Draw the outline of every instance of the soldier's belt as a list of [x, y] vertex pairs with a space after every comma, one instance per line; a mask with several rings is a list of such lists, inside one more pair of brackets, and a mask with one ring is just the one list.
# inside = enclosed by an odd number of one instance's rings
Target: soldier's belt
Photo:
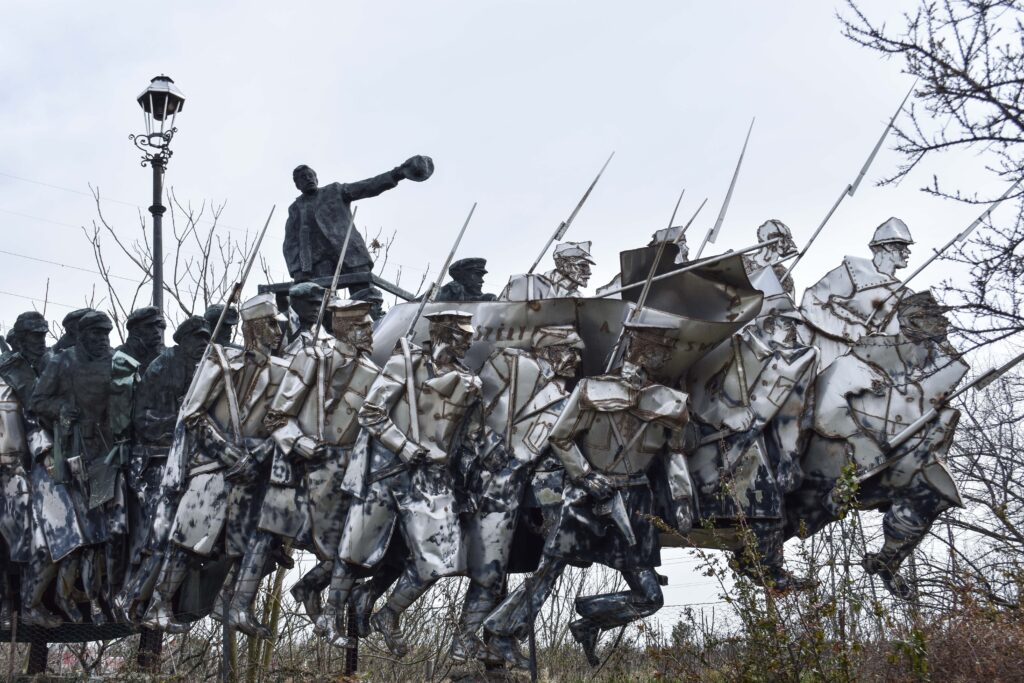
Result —
[[649, 481], [645, 473], [625, 474], [621, 474], [601, 473], [613, 487], [622, 488], [647, 485]]

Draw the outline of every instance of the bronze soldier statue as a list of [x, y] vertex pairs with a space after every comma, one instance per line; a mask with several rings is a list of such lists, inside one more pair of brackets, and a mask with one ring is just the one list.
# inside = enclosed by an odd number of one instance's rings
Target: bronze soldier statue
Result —
[[434, 300], [440, 302], [494, 301], [497, 297], [492, 294], [482, 292], [484, 277], [487, 273], [486, 266], [486, 259], [480, 258], [464, 258], [452, 263], [448, 271], [453, 280], [440, 288]]
[[100, 601], [103, 588], [100, 583], [110, 540], [124, 534], [126, 522], [123, 496], [116, 486], [117, 467], [104, 461], [114, 445], [108, 408], [111, 389], [111, 349], [109, 337], [112, 327], [109, 317], [100, 311], [91, 310], [78, 318], [76, 346], [53, 357], [47, 364], [38, 382], [30, 408], [54, 435], [53, 453], [45, 458], [51, 481], [37, 483], [35, 495], [37, 518], [42, 527], [52, 559], [60, 563], [57, 596], [59, 606], [74, 623], [84, 619], [72, 596], [77, 580], [81, 580], [91, 607], [93, 623], [105, 621]]
[[51, 350], [54, 355], [64, 350], [75, 346], [77, 339], [77, 327], [79, 319], [86, 313], [93, 309], [85, 308], [72, 311], [62, 319], [63, 334], [58, 340]]
[[[239, 315], [237, 309], [232, 305], [225, 315], [217, 336], [212, 342], [221, 346], [239, 349], [241, 347], [231, 341], [234, 335], [235, 328], [239, 321]], [[224, 304], [213, 304], [208, 307], [203, 316], [207, 327], [212, 333], [217, 323], [224, 308]]]
[[[352, 220], [351, 203], [362, 199], [374, 197], [397, 186], [401, 180], [408, 179], [418, 182], [428, 179], [433, 174], [433, 160], [424, 156], [415, 156], [390, 171], [368, 179], [352, 183], [333, 183], [319, 188], [316, 172], [308, 166], [300, 165], [293, 170], [293, 179], [301, 194], [290, 206], [285, 228], [284, 255], [290, 275], [296, 282], [312, 279], [331, 277], [341, 256], [340, 252]], [[352, 230], [341, 273], [369, 272], [374, 265], [362, 237], [357, 230]], [[363, 288], [365, 284], [360, 284], [349, 291]]]
[[[327, 292], [324, 288], [312, 282], [304, 282], [293, 285], [288, 292], [289, 308], [287, 326], [286, 344], [282, 356], [287, 359], [295, 355], [298, 350], [312, 342], [312, 328], [316, 325], [323, 298]], [[323, 321], [326, 328], [328, 321]]]
[[61, 619], [46, 608], [41, 601], [44, 592], [56, 573], [56, 567], [51, 561], [44, 542], [33, 542], [33, 517], [30, 498], [31, 486], [28, 473], [32, 460], [50, 446], [49, 438], [43, 431], [29, 408], [46, 354], [45, 342], [48, 326], [41, 313], [32, 311], [19, 315], [11, 332], [16, 350], [0, 358], [0, 481], [3, 493], [0, 497], [0, 531], [6, 546], [6, 560], [12, 563], [11, 573], [21, 572], [22, 592], [20, 617], [23, 623], [49, 627], [60, 626]]

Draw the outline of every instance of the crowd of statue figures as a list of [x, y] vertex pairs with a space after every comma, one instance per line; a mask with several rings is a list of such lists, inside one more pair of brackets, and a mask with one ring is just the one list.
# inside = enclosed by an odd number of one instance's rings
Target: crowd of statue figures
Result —
[[[913, 243], [905, 223], [892, 217], [873, 231], [869, 256], [848, 256], [796, 302], [785, 262], [796, 250], [787, 225], [771, 219], [756, 229], [757, 248], [692, 270], [685, 230], [656, 230], [650, 244], [623, 253], [623, 271], [604, 296], [585, 296], [593, 263], [590, 242], [558, 242], [550, 272], [513, 276], [498, 296], [483, 293], [486, 260], [467, 257], [450, 264], [451, 282], [384, 314], [382, 292], [362, 284], [347, 293], [317, 284], [343, 261], [342, 273], [366, 272], [373, 264], [352, 223], [350, 203], [431, 174], [430, 159], [415, 157], [392, 171], [362, 182], [319, 187], [313, 170], [299, 166], [293, 177], [302, 194], [289, 211], [285, 255], [293, 278], [285, 311], [270, 293], [182, 320], [165, 348], [165, 318], [156, 307], [139, 308], [125, 322], [126, 342], [111, 349], [112, 319], [88, 308], [67, 314], [59, 342], [47, 349], [48, 322], [35, 311], [17, 316], [0, 363], [0, 471], [7, 610], [17, 609], [21, 622], [43, 626], [115, 620], [175, 633], [210, 613], [251, 637], [273, 637], [252, 610], [260, 581], [302, 549], [318, 560], [290, 589], [320, 634], [338, 647], [352, 646], [345, 615], [353, 614], [357, 633], [379, 632], [396, 657], [406, 653], [401, 615], [443, 576], [470, 579], [451, 651], [452, 658], [527, 666], [520, 646], [566, 567], [599, 564], [621, 572], [628, 590], [577, 598], [571, 632], [593, 664], [601, 632], [653, 615], [663, 604], [659, 553], [664, 544], [730, 548], [747, 574], [773, 590], [798, 590], [809, 582], [784, 568], [783, 543], [801, 533], [813, 534], [842, 515], [854, 489], [859, 507], [884, 511], [884, 544], [862, 560], [899, 597], [912, 592], [896, 571], [940, 513], [961, 501], [943, 461], [959, 414], [944, 401], [969, 369], [947, 341], [945, 311], [927, 291], [914, 293], [899, 282]], [[511, 573], [529, 578], [509, 593]]]

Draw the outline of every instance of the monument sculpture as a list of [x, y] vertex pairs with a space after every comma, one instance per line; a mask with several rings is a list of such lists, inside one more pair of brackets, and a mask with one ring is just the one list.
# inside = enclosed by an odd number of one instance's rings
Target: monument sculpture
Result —
[[442, 302], [491, 301], [496, 299], [495, 295], [481, 292], [486, 272], [486, 259], [480, 258], [466, 258], [453, 262], [448, 271], [452, 281], [441, 287], [434, 300]]
[[[285, 231], [284, 256], [290, 276], [296, 281], [331, 277], [338, 261], [345, 236], [352, 221], [351, 202], [376, 196], [395, 187], [403, 178], [422, 183], [433, 174], [433, 162], [430, 157], [415, 156], [388, 172], [365, 180], [351, 183], [332, 183], [320, 188], [316, 172], [306, 164], [296, 167], [293, 172], [293, 179], [301, 194], [289, 208]], [[344, 258], [342, 273], [370, 272], [373, 262], [359, 231], [353, 231]]]
[[579, 296], [579, 291], [587, 286], [591, 275], [591, 266], [595, 264], [590, 252], [592, 242], [566, 242], [555, 245], [553, 252], [555, 269], [543, 274], [529, 274], [513, 276], [497, 299], [505, 301], [529, 301], [543, 299]]

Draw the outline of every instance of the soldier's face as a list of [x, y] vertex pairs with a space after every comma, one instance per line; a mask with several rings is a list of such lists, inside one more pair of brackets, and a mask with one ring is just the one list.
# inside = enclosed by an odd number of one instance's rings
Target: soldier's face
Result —
[[79, 331], [78, 340], [88, 354], [93, 357], [98, 357], [109, 354], [111, 348], [109, 338], [110, 331], [101, 327], [91, 327], [83, 331]]
[[780, 229], [770, 234], [767, 239], [779, 238], [772, 246], [772, 250], [780, 257], [784, 257], [797, 252], [796, 244], [789, 231]]
[[301, 298], [297, 297], [290, 302], [291, 307], [295, 312], [301, 322], [307, 325], [314, 325], [319, 314], [321, 302], [315, 299]]
[[458, 281], [460, 282], [472, 291], [481, 291], [484, 281], [485, 270], [477, 269], [472, 269], [470, 270], [462, 271], [459, 275]]
[[152, 348], [163, 346], [166, 324], [163, 317], [149, 322], [138, 325], [133, 329], [133, 333], [138, 337], [145, 347]]
[[449, 345], [453, 356], [459, 360], [463, 359], [467, 353], [471, 345], [472, 333], [459, 330], [452, 330], [449, 336]]
[[198, 363], [201, 358], [209, 340], [208, 335], [188, 335], [181, 341], [180, 346], [186, 358], [193, 363]]
[[338, 338], [359, 350], [369, 353], [373, 351], [372, 324], [368, 322], [362, 321], [340, 320], [336, 318], [333, 326]]
[[315, 172], [311, 169], [306, 168], [300, 170], [293, 175], [293, 179], [297, 188], [305, 194], [310, 194], [316, 192], [318, 185], [318, 180]]
[[46, 332], [41, 332], [28, 331], [19, 334], [18, 350], [30, 361], [38, 360], [45, 352], [45, 348]]
[[581, 288], [586, 287], [591, 276], [591, 263], [585, 259], [577, 257], [567, 257], [557, 260], [556, 265], [557, 269], [566, 277], [577, 284]]

